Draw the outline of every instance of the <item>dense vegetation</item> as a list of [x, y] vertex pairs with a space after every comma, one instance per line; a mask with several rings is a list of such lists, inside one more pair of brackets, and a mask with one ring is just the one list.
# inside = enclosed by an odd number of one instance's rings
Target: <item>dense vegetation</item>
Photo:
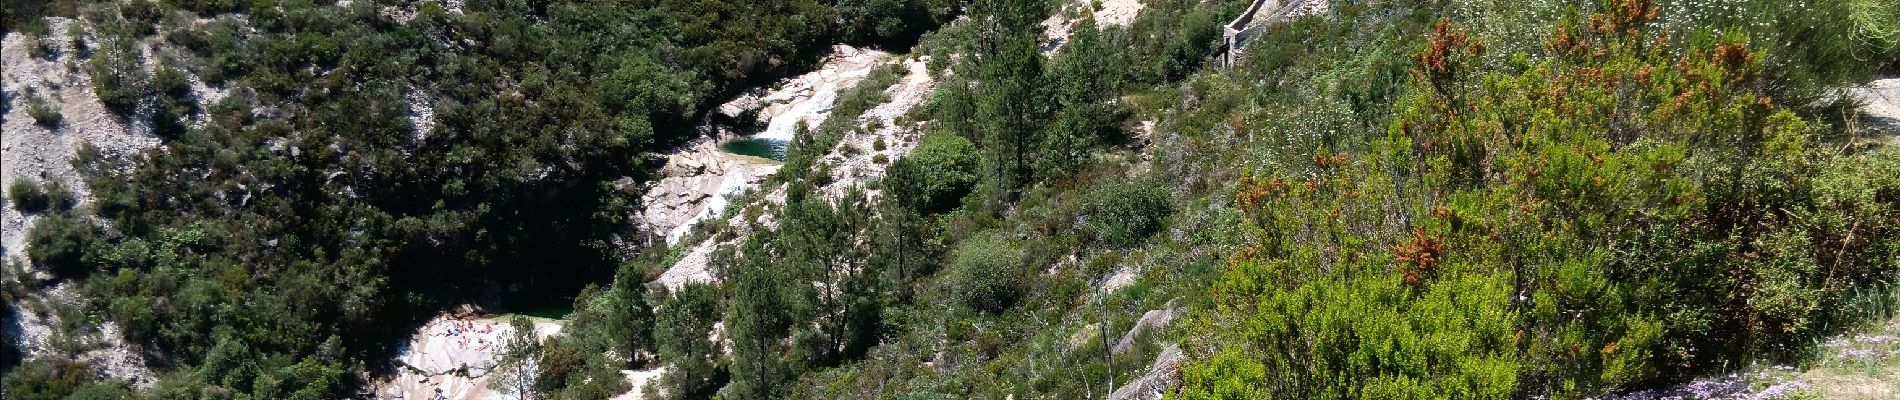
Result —
[[[533, 359], [536, 371], [512, 373], [504, 391], [537, 398], [598, 399], [626, 390], [619, 369], [670, 366], [651, 391], [679, 398], [1096, 398], [1134, 376], [1171, 342], [1187, 354], [1177, 398], [1575, 398], [1627, 387], [1669, 383], [1761, 362], [1800, 362], [1813, 342], [1868, 318], [1862, 302], [1900, 280], [1900, 150], [1861, 141], [1839, 89], [1897, 65], [1900, 9], [1864, 0], [1793, 3], [1760, 0], [1552, 2], [1331, 1], [1331, 11], [1267, 30], [1232, 69], [1207, 68], [1223, 23], [1248, 5], [1241, 0], [1151, 3], [1129, 27], [1097, 26], [1085, 15], [1064, 44], [1045, 55], [1042, 20], [1063, 8], [1045, 0], [765, 2], [470, 1], [457, 13], [423, 1], [406, 23], [364, 0], [342, 7], [290, 2], [274, 9], [212, 0], [76, 7], [100, 33], [85, 61], [109, 106], [164, 127], [165, 149], [132, 160], [84, 159], [97, 207], [33, 207], [46, 215], [31, 233], [33, 261], [78, 284], [88, 318], [111, 321], [165, 364], [153, 398], [330, 398], [348, 393], [361, 371], [381, 372], [390, 341], [446, 306], [498, 294], [505, 283], [524, 282], [531, 297], [579, 292], [561, 337], [508, 352], [509, 361]], [[930, 55], [937, 94], [912, 115], [923, 140], [879, 182], [833, 183], [824, 156], [902, 73], [881, 69], [842, 94], [831, 119], [797, 136], [779, 176], [784, 202], [736, 202], [743, 224], [705, 227], [689, 238], [724, 241], [711, 260], [717, 282], [669, 290], [650, 282], [682, 249], [621, 250], [632, 192], [614, 181], [647, 178], [655, 151], [685, 139], [708, 104], [741, 88], [804, 68], [831, 41], [884, 44]], [[121, 398], [126, 388], [90, 381], [71, 361], [47, 356], [8, 372], [8, 398]], [[105, 75], [140, 57], [136, 40], [160, 40], [186, 50], [149, 55], [178, 61], [154, 72]], [[222, 101], [198, 110], [182, 71], [228, 90]], [[1168, 330], [1130, 330], [1143, 311], [1170, 309], [1185, 314]], [[434, 129], [409, 123], [410, 97], [435, 99]], [[8, 183], [15, 204], [51, 202], [33, 182]]]
[[[323, 2], [137, 1], [115, 3], [78, 1], [8, 6], [8, 21], [39, 21], [41, 15], [73, 17], [92, 34], [75, 40], [85, 52], [58, 55], [91, 75], [95, 94], [124, 119], [151, 119], [164, 148], [135, 158], [107, 159], [83, 150], [80, 161], [97, 201], [87, 217], [47, 216], [31, 230], [30, 259], [76, 285], [87, 302], [67, 318], [115, 322], [127, 340], [158, 356], [161, 396], [260, 398], [335, 398], [357, 387], [358, 372], [384, 369], [392, 341], [446, 305], [488, 301], [509, 287], [523, 287], [520, 297], [566, 292], [614, 275], [636, 185], [615, 185], [622, 177], [642, 181], [657, 164], [648, 156], [691, 137], [693, 124], [712, 101], [747, 86], [806, 68], [834, 40], [858, 43], [905, 42], [955, 12], [954, 2], [898, 1], [906, 13], [814, 1], [754, 2], [469, 1], [450, 11], [437, 2], [355, 1], [345, 6]], [[187, 76], [200, 77], [218, 98], [208, 100]], [[8, 380], [31, 381], [32, 371], [61, 371], [35, 366]], [[419, 115], [410, 104], [419, 100], [434, 105]]]

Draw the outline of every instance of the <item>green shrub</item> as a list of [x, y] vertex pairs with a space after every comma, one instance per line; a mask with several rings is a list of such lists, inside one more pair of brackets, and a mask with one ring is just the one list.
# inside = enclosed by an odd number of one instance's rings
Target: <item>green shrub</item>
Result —
[[952, 252], [947, 281], [951, 298], [959, 303], [974, 309], [987, 312], [999, 312], [1013, 305], [1029, 288], [1027, 280], [1033, 275], [1022, 266], [1025, 251], [1002, 231], [991, 231], [966, 239]]
[[1114, 246], [1124, 246], [1136, 243], [1160, 229], [1164, 220], [1172, 213], [1172, 204], [1166, 190], [1153, 180], [1139, 180], [1132, 182], [1109, 182], [1093, 191], [1089, 196], [1086, 214], [1090, 225], [1094, 231], [1096, 240]]
[[154, 34], [160, 19], [163, 15], [163, 8], [152, 0], [132, 0], [119, 3], [119, 10], [132, 32], [141, 37], [148, 36]]
[[54, 211], [70, 211], [77, 203], [77, 198], [66, 186], [63, 182], [56, 181], [44, 186], [48, 209]]
[[88, 33], [85, 27], [83, 20], [75, 20], [68, 24], [67, 30], [66, 34], [70, 43], [73, 52], [76, 57], [90, 57], [91, 50], [86, 41]]
[[23, 178], [17, 178], [8, 185], [8, 197], [15, 208], [23, 213], [45, 212], [51, 205], [50, 197], [38, 182]]
[[81, 400], [134, 398], [126, 387], [109, 383], [95, 382], [87, 366], [79, 362], [55, 356], [37, 358], [20, 365], [8, 372], [0, 386], [0, 392], [5, 392], [8, 399], [29, 400]]
[[36, 124], [49, 129], [56, 128], [62, 123], [63, 117], [57, 108], [48, 103], [41, 97], [36, 95], [29, 98], [27, 102], [27, 107], [28, 115], [33, 119]]
[[1205, 360], [1183, 366], [1181, 370], [1182, 387], [1178, 398], [1185, 400], [1245, 400], [1270, 398], [1270, 392], [1265, 389], [1273, 383], [1266, 375], [1265, 368], [1260, 362], [1236, 349], [1229, 348]]
[[56, 42], [47, 37], [42, 36], [40, 37], [30, 37], [26, 39], [31, 43], [28, 49], [30, 57], [51, 61], [58, 57], [58, 50], [56, 46]]
[[946, 212], [960, 206], [964, 198], [977, 184], [981, 159], [973, 143], [963, 137], [952, 134], [933, 132], [925, 135], [922, 143], [908, 156], [893, 163], [889, 169], [885, 184], [896, 202], [915, 212], [926, 215]]
[[91, 223], [79, 217], [60, 214], [42, 216], [27, 232], [27, 254], [29, 259], [50, 268], [56, 276], [67, 278], [81, 277], [90, 270], [84, 261], [94, 242], [95, 230]]
[[88, 71], [92, 79], [92, 86], [95, 94], [107, 108], [122, 116], [129, 115], [150, 92], [149, 74], [145, 71], [140, 61], [139, 50], [125, 38], [110, 43], [88, 62]]

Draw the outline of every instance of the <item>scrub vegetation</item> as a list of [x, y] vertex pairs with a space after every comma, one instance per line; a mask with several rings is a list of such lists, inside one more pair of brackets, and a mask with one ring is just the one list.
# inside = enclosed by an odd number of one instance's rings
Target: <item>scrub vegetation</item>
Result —
[[[35, 9], [9, 8], [8, 20], [77, 15], [99, 31], [85, 62], [101, 100], [128, 118], [153, 118], [164, 145], [138, 158], [81, 157], [93, 202], [77, 210], [31, 180], [9, 182], [9, 201], [41, 215], [29, 235], [31, 261], [73, 286], [90, 324], [108, 321], [155, 361], [159, 382], [146, 390], [94, 379], [69, 357], [39, 357], [8, 370], [7, 398], [334, 398], [359, 393], [365, 377], [388, 372], [394, 343], [437, 312], [518, 283], [526, 296], [574, 296], [560, 336], [510, 347], [509, 358], [535, 360], [507, 389], [528, 398], [601, 399], [627, 391], [621, 369], [669, 368], [645, 393], [670, 398], [1097, 398], [1143, 374], [1168, 349], [1185, 353], [1169, 399], [1580, 398], [1773, 364], [1832, 363], [1817, 344], [1889, 318], [1900, 253], [1900, 149], [1868, 142], [1842, 89], [1900, 69], [1899, 11], [1878, 1], [1665, 0], [1521, 1], [1331, 0], [1327, 12], [1295, 19], [1252, 38], [1236, 66], [1211, 65], [1223, 24], [1247, 8], [1249, 1], [1151, 1], [1128, 27], [1081, 20], [1060, 48], [1045, 49], [1043, 21], [1061, 8], [1047, 0], [548, 1], [470, 0], [453, 12], [434, 2], [351, 1], [349, 5], [218, 1], [55, 2]], [[651, 180], [667, 147], [692, 139], [694, 122], [725, 96], [804, 70], [837, 41], [929, 55], [936, 93], [910, 115], [920, 142], [873, 182], [833, 182], [825, 155], [905, 72], [882, 68], [841, 94], [831, 119], [797, 135], [767, 190], [783, 189], [783, 201], [736, 204], [742, 226], [712, 227], [723, 243], [710, 257], [714, 281], [668, 289], [652, 280], [679, 259], [680, 248], [622, 249], [637, 197], [614, 182]], [[422, 132], [407, 110], [412, 94], [434, 98], [433, 128]], [[183, 73], [230, 93], [201, 108]], [[1134, 329], [1147, 310], [1180, 310], [1165, 329]], [[141, 57], [170, 57], [164, 68], [143, 73]], [[383, 7], [413, 7], [413, 19], [398, 20]], [[144, 55], [143, 39], [179, 50]]]

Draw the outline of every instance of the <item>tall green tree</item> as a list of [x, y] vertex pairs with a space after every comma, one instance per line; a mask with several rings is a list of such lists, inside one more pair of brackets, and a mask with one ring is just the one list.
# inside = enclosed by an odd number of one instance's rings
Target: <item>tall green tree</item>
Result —
[[500, 347], [502, 351], [494, 372], [498, 374], [496, 378], [490, 381], [490, 388], [522, 400], [529, 400], [541, 397], [535, 384], [535, 376], [541, 357], [541, 344], [532, 322], [526, 317], [518, 315], [510, 319], [509, 325], [512, 332], [504, 340]]
[[1120, 84], [1121, 75], [1108, 72], [1121, 70], [1116, 52], [1109, 49], [1092, 16], [1086, 16], [1073, 27], [1073, 34], [1048, 64], [1049, 93], [1055, 107], [1051, 122], [1046, 125], [1039, 143], [1035, 171], [1038, 179], [1051, 179], [1072, 172], [1081, 165], [1090, 147], [1114, 131], [1116, 119], [1113, 114], [1113, 107], [1109, 102]]
[[653, 328], [655, 321], [653, 309], [648, 302], [646, 283], [642, 281], [643, 275], [637, 263], [625, 263], [616, 274], [611, 293], [612, 314], [616, 317], [610, 321], [618, 352], [626, 357], [630, 363], [637, 365], [645, 363], [642, 354], [653, 351]]
[[733, 355], [731, 370], [732, 382], [723, 392], [731, 398], [775, 398], [781, 396], [789, 380], [795, 375], [788, 361], [792, 358], [785, 345], [787, 334], [795, 322], [791, 310], [795, 305], [786, 292], [795, 291], [795, 285], [809, 285], [809, 281], [800, 282], [785, 268], [773, 261], [766, 244], [774, 241], [774, 233], [755, 227], [755, 234], [736, 249], [727, 246], [714, 254], [713, 263], [719, 272], [729, 298], [729, 312], [725, 314], [725, 325], [730, 338]]
[[684, 398], [706, 398], [724, 382], [719, 380], [724, 368], [720, 346], [710, 338], [721, 314], [720, 300], [718, 288], [708, 283], [690, 283], [683, 286], [664, 301], [658, 309], [654, 329], [655, 347], [658, 358], [672, 367], [660, 381], [665, 392]]
[[1033, 157], [1040, 142], [1040, 130], [1050, 110], [1043, 84], [1042, 57], [1038, 49], [1037, 33], [1029, 30], [1005, 31], [995, 51], [981, 56], [976, 67], [978, 82], [975, 92], [977, 118], [983, 131], [979, 144], [984, 147], [994, 186], [999, 193], [1008, 193], [1028, 183], [1032, 177]]

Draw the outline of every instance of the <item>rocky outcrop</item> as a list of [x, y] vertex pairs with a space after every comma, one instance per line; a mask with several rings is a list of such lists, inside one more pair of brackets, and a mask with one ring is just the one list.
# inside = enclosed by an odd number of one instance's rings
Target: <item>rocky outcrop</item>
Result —
[[1134, 349], [1137, 337], [1144, 333], [1157, 332], [1171, 323], [1182, 311], [1175, 307], [1146, 311], [1122, 337], [1112, 349], [1112, 354], [1122, 354]]
[[[79, 66], [85, 65], [71, 46], [72, 39], [65, 35], [72, 20], [48, 17], [51, 34], [44, 38], [35, 38], [16, 32], [8, 33], [0, 50], [0, 84], [4, 85], [0, 92], [5, 102], [4, 135], [0, 143], [0, 177], [8, 184], [16, 179], [30, 179], [45, 182], [59, 182], [76, 195], [82, 208], [90, 203], [90, 192], [70, 162], [81, 146], [91, 145], [106, 155], [129, 155], [158, 144], [146, 114], [123, 118], [108, 110], [92, 91], [90, 76], [81, 68], [67, 68], [68, 60]], [[22, 256], [24, 231], [34, 216], [24, 215], [7, 203], [4, 207], [4, 241], [0, 243], [0, 253], [11, 259]], [[50, 127], [39, 125], [29, 114], [28, 102], [33, 99], [42, 100], [59, 113], [61, 122]], [[53, 58], [33, 57], [28, 49], [45, 42], [55, 49]]]
[[1222, 66], [1231, 66], [1242, 57], [1245, 44], [1250, 39], [1266, 29], [1303, 16], [1319, 14], [1329, 10], [1329, 2], [1325, 0], [1255, 0], [1252, 5], [1239, 16], [1223, 26], [1223, 41], [1216, 61]]
[[1057, 50], [1064, 44], [1083, 15], [1092, 15], [1098, 27], [1117, 26], [1126, 27], [1131, 25], [1145, 6], [1140, 0], [1081, 0], [1066, 2], [1056, 13], [1041, 23], [1045, 31], [1045, 39], [1040, 49], [1046, 54]]
[[921, 142], [922, 130], [912, 121], [904, 121], [901, 117], [929, 99], [935, 88], [935, 81], [928, 72], [926, 57], [901, 62], [908, 73], [889, 89], [890, 100], [867, 111], [858, 118], [858, 124], [876, 129], [847, 131], [836, 147], [824, 159], [833, 166], [831, 172], [833, 184], [827, 186], [825, 192], [832, 198], [838, 198], [851, 187], [882, 178], [889, 164], [907, 155]]
[[1849, 94], [1862, 104], [1861, 111], [1865, 121], [1873, 128], [1880, 130], [1874, 140], [1891, 145], [1900, 145], [1900, 78], [1889, 78], [1872, 81], [1862, 86], [1850, 89]]
[[749, 188], [755, 187], [780, 167], [778, 163], [754, 157], [736, 155], [720, 151], [715, 139], [704, 139], [695, 142], [685, 150], [668, 156], [668, 162], [661, 172], [661, 179], [649, 184], [640, 201], [644, 207], [638, 216], [639, 223], [651, 232], [665, 232], [665, 239], [669, 244], [677, 242], [694, 223], [723, 212], [729, 197]]
[[[658, 379], [666, 374], [671, 368], [663, 366], [642, 370], [620, 370], [621, 374], [629, 381], [629, 390], [611, 399], [613, 400], [638, 400], [643, 399], [648, 386], [656, 385]], [[657, 398], [665, 398], [663, 392], [656, 387], [655, 393], [661, 394]]]
[[1180, 385], [1180, 365], [1185, 358], [1182, 352], [1178, 346], [1170, 344], [1159, 353], [1145, 374], [1116, 389], [1107, 398], [1111, 400], [1155, 400], [1164, 398], [1167, 393], [1171, 393], [1173, 389]]
[[[710, 117], [703, 130], [706, 136], [669, 155], [660, 179], [649, 184], [642, 197], [643, 210], [636, 216], [636, 223], [646, 232], [664, 232], [666, 243], [674, 244], [687, 233], [694, 223], [720, 215], [730, 197], [755, 187], [779, 168], [774, 161], [728, 153], [719, 148], [720, 143], [748, 134], [743, 128], [715, 124]], [[889, 65], [891, 54], [838, 45], [818, 70], [782, 81], [771, 90], [753, 90], [715, 108], [716, 119], [765, 127], [753, 137], [789, 142], [800, 125], [814, 127], [829, 117], [838, 93], [864, 79], [873, 69]]]
[[[515, 333], [508, 321], [500, 318], [460, 317], [444, 315], [429, 322], [397, 350], [400, 367], [395, 375], [372, 385], [373, 397], [385, 399], [428, 399], [475, 400], [493, 398], [500, 395], [488, 389], [488, 384], [493, 378], [490, 374], [498, 364], [498, 355], [504, 351], [503, 344]], [[533, 322], [536, 337], [543, 340], [558, 333], [563, 326], [555, 321], [538, 319]]]
[[[882, 177], [889, 164], [908, 154], [922, 138], [915, 126], [905, 124], [902, 116], [929, 99], [935, 87], [925, 58], [894, 60], [886, 53], [839, 46], [820, 70], [792, 78], [766, 93], [744, 95], [719, 107], [716, 112], [731, 118], [756, 118], [767, 127], [760, 137], [778, 134], [789, 123], [818, 124], [830, 115], [830, 102], [837, 92], [856, 84], [874, 69], [901, 62], [907, 73], [887, 91], [890, 99], [857, 117], [858, 124], [875, 128], [849, 131], [821, 161], [831, 165], [832, 182], [823, 192], [836, 199], [847, 189]], [[720, 245], [745, 240], [744, 221], [722, 213], [733, 195], [754, 189], [780, 166], [757, 158], [731, 154], [718, 150], [715, 139], [708, 139], [670, 157], [660, 179], [649, 188], [642, 199], [646, 208], [640, 213], [640, 224], [654, 232], [667, 232], [667, 243], [679, 242], [696, 222], [722, 216], [738, 233], [724, 242], [710, 239], [691, 244], [685, 255], [660, 276], [658, 282], [673, 289], [690, 282], [711, 282], [710, 255]], [[759, 201], [781, 205], [784, 198], [783, 188], [764, 189]], [[712, 128], [715, 138], [734, 136]]]

